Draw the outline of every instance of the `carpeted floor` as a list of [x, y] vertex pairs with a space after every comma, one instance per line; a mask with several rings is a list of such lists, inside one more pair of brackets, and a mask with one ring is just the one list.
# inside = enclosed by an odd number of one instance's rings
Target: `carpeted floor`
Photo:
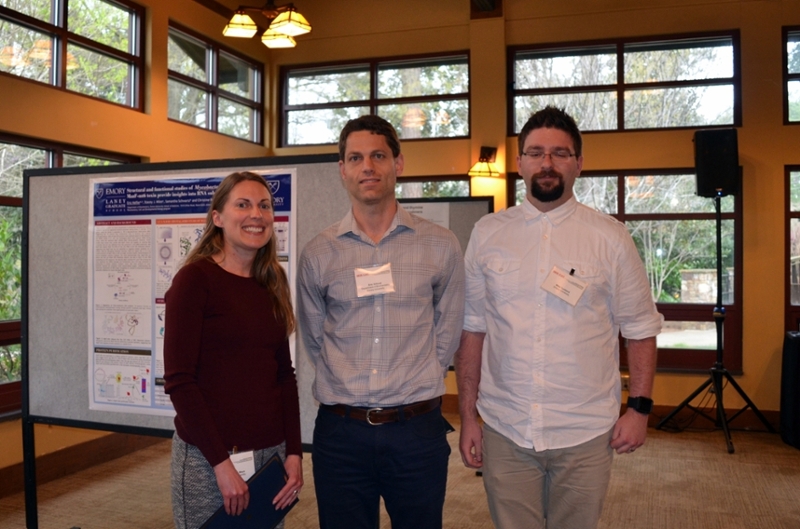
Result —
[[[682, 528], [719, 529], [800, 529], [800, 451], [784, 444], [776, 434], [732, 432], [735, 454], [727, 454], [722, 432], [685, 432], [676, 434], [650, 430], [647, 444], [632, 455], [616, 456], [610, 489], [600, 525], [600, 529], [675, 529]], [[42, 486], [38, 490], [40, 529], [166, 529], [172, 527], [169, 488], [170, 442], [164, 442]], [[464, 529], [492, 528], [480, 476], [463, 466], [457, 453], [458, 433], [448, 435], [452, 447], [444, 521], [445, 528]], [[309, 458], [307, 454], [304, 468], [306, 484], [299, 503], [287, 517], [286, 529], [309, 529], [318, 527]], [[0, 529], [25, 528], [23, 494], [0, 498]], [[384, 513], [381, 528], [390, 528], [390, 522]], [[458, 417], [447, 417], [458, 429]]]

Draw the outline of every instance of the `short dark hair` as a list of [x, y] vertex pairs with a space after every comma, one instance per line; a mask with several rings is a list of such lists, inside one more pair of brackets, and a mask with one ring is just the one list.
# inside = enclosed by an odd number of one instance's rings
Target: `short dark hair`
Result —
[[383, 135], [386, 139], [386, 141], [392, 152], [394, 158], [397, 158], [401, 152], [399, 139], [395, 128], [386, 120], [376, 115], [364, 115], [348, 121], [340, 133], [339, 142], [339, 157], [340, 161], [344, 161], [345, 157], [346, 142], [349, 135], [354, 132], [361, 131], [369, 131], [374, 134]]
[[519, 154], [523, 151], [525, 141], [527, 137], [533, 130], [541, 128], [553, 128], [564, 131], [572, 137], [576, 156], [580, 157], [582, 154], [582, 140], [580, 131], [574, 119], [562, 109], [549, 105], [535, 113], [530, 117], [521, 130], [518, 136], [518, 142]]

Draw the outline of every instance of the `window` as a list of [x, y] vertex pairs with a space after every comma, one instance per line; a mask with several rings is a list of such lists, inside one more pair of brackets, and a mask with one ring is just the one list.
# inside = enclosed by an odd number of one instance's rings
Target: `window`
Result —
[[[679, 170], [673, 169], [664, 171], [586, 171], [575, 182], [574, 193], [579, 202], [615, 217], [626, 225], [633, 238], [646, 269], [653, 297], [665, 319], [663, 330], [657, 339], [659, 351], [658, 366], [663, 369], [709, 369], [716, 360], [716, 330], [713, 314], [717, 294], [716, 219], [714, 200], [696, 195], [696, 180], [693, 169]], [[726, 196], [721, 199], [722, 281], [722, 301], [726, 311], [724, 330], [724, 361], [728, 369], [735, 372], [741, 369], [741, 234], [740, 197]], [[525, 184], [519, 176], [510, 175], [510, 204], [520, 204], [525, 197]]]
[[786, 331], [800, 331], [800, 166], [788, 166], [786, 170], [786, 211], [787, 233], [786, 255], [788, 259], [786, 281], [787, 286], [786, 305]]
[[138, 109], [142, 109], [143, 35], [143, 8], [126, 0], [71, 0], [67, 2], [53, 2], [49, 0], [0, 0], [0, 71], [47, 84], [92, 97]]
[[549, 104], [563, 108], [574, 117], [582, 131], [614, 131], [726, 125], [741, 125], [738, 32], [719, 35], [616, 41], [604, 44], [509, 48], [509, 84], [512, 96], [509, 100], [509, 135], [517, 134], [531, 114]]
[[800, 123], [800, 27], [783, 28], [784, 55], [785, 75], [785, 93], [784, 100], [785, 102], [784, 119], [786, 123]]
[[470, 197], [470, 181], [468, 177], [463, 178], [443, 177], [404, 177], [397, 180], [395, 188], [397, 198], [429, 198], [452, 197]]
[[87, 165], [95, 166], [140, 161], [136, 158], [82, 150], [0, 134], [0, 416], [20, 409], [20, 351], [22, 219], [23, 170], [53, 167]]
[[379, 115], [393, 124], [402, 140], [465, 137], [469, 137], [469, 77], [468, 56], [463, 54], [449, 56], [427, 57], [398, 60], [393, 59], [364, 61], [352, 64], [325, 65], [313, 67], [290, 67], [282, 69], [282, 146], [337, 143], [340, 130], [348, 120], [370, 113]]
[[168, 55], [169, 78], [168, 83], [168, 115], [171, 119], [256, 143], [261, 142], [263, 123], [262, 119], [263, 66], [185, 29], [171, 26], [169, 30]]

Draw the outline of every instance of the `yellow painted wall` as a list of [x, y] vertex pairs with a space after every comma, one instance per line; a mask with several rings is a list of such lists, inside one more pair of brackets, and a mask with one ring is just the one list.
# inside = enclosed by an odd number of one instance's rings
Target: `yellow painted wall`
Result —
[[[762, 410], [779, 410], [780, 354], [783, 335], [784, 272], [784, 164], [800, 164], [800, 126], [782, 126], [781, 25], [800, 25], [800, 0], [564, 0], [560, 2], [504, 1], [504, 18], [469, 21], [469, 0], [349, 0], [345, 2], [302, 0], [295, 2], [315, 27], [312, 33], [298, 38], [297, 49], [269, 51], [257, 41], [225, 39], [225, 43], [267, 64], [266, 146], [259, 146], [167, 120], [166, 61], [167, 25], [170, 19], [220, 41], [225, 19], [190, 0], [141, 0], [147, 8], [148, 39], [146, 112], [142, 113], [0, 74], [0, 131], [139, 156], [151, 162], [336, 152], [335, 146], [276, 148], [279, 66], [374, 57], [398, 56], [447, 51], [469, 51], [471, 72], [471, 138], [405, 143], [406, 176], [463, 175], [468, 171], [482, 145], [498, 147], [497, 162], [506, 171], [515, 171], [515, 139], [506, 137], [506, 46], [734, 29], [741, 30], [743, 93], [743, 125], [739, 131], [740, 162], [744, 169], [744, 286], [744, 353], [741, 386]], [[692, 167], [692, 130], [590, 134], [585, 137], [585, 169]], [[676, 405], [705, 379], [705, 375], [657, 374], [654, 397], [658, 405]], [[497, 210], [505, 206], [505, 181], [475, 178], [472, 183], [474, 195], [494, 195]], [[19, 423], [0, 423], [0, 446], [15, 446]], [[726, 407], [741, 405], [733, 391], [726, 393]], [[218, 0], [233, 10], [239, 0]], [[14, 463], [14, 457], [0, 461], [0, 466]]]
[[[35, 443], [35, 450], [37, 457], [54, 452], [70, 446], [100, 438], [109, 434], [105, 432], [76, 428], [37, 424], [34, 431]], [[0, 469], [22, 462], [22, 435], [21, 418], [10, 421], [0, 422], [0, 447]]]

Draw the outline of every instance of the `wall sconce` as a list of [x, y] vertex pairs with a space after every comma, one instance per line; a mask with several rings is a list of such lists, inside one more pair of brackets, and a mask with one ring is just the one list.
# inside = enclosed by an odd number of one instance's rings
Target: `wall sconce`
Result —
[[495, 148], [482, 146], [480, 150], [480, 154], [478, 162], [475, 163], [467, 174], [472, 177], [491, 177], [498, 178], [501, 174], [494, 162], [495, 162], [496, 153], [497, 149]]
[[246, 11], [258, 11], [271, 22], [262, 36], [262, 43], [269, 48], [286, 48], [293, 47], [297, 44], [293, 37], [305, 34], [311, 31], [311, 26], [305, 17], [297, 11], [292, 3], [281, 6], [276, 6], [273, 0], [269, 0], [263, 7], [249, 6], [239, 6], [231, 19], [223, 30], [223, 35], [228, 37], [251, 38], [258, 32], [258, 27]]

